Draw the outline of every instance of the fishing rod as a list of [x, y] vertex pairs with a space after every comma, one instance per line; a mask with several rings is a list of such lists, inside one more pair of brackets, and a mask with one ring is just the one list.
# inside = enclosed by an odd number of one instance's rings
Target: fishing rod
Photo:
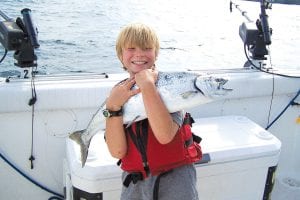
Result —
[[272, 30], [269, 26], [268, 19], [268, 15], [266, 13], [266, 9], [270, 9], [272, 8], [272, 4], [269, 1], [265, 0], [261, 0], [261, 5], [260, 3], [261, 11], [260, 15], [259, 15], [262, 28], [263, 36], [264, 36], [264, 40], [267, 46], [271, 44], [271, 34]]
[[7, 21], [13, 21], [13, 19], [8, 17], [5, 13], [0, 10], [0, 16], [6, 20]]
[[239, 5], [234, 3], [235, 2], [230, 1], [230, 12], [233, 12], [233, 6], [239, 11], [241, 11], [239, 12], [243, 15], [241, 16], [244, 16], [250, 24], [251, 23], [254, 22], [248, 17], [247, 12], [248, 11], [242, 11], [244, 10], [240, 9]]

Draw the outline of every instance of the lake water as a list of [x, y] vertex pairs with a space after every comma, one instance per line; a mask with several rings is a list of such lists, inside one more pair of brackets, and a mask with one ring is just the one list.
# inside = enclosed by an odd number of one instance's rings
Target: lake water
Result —
[[[142, 22], [154, 27], [160, 39], [161, 47], [157, 63], [158, 68], [164, 70], [234, 68], [241, 68], [246, 60], [243, 48], [243, 43], [239, 36], [238, 30], [243, 21], [247, 21], [235, 8], [231, 14], [229, 10], [229, 0], [208, 1], [194, 0], [185, 1], [181, 0], [121, 0], [83, 0], [1, 0], [1, 11], [12, 18], [21, 17], [20, 11], [26, 7], [31, 9], [34, 22], [39, 31], [40, 48], [36, 50], [38, 58], [38, 72], [47, 74], [70, 73], [79, 71], [86, 72], [108, 73], [123, 72], [121, 65], [116, 56], [115, 49], [115, 41], [121, 27], [132, 22]], [[272, 10], [267, 10], [270, 26], [273, 30], [272, 41], [270, 48], [272, 65], [276, 68], [283, 69], [287, 68], [300, 69], [300, 64], [298, 60], [300, 53], [300, 5], [273, 4]], [[13, 52], [11, 50], [5, 59], [0, 65], [0, 76], [5, 76], [17, 73], [18, 68], [14, 66]], [[239, 4], [241, 9], [247, 11], [248, 16], [254, 21], [259, 17], [260, 9], [260, 4], [255, 2], [235, 1], [233, 3]], [[1, 45], [0, 50], [0, 59], [5, 51]]]

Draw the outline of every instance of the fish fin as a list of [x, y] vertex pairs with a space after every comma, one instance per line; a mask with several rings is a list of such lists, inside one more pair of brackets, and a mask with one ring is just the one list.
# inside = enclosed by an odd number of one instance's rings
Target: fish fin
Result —
[[137, 116], [126, 125], [126, 128], [130, 127], [140, 116], [139, 114], [138, 116]]
[[196, 91], [188, 91], [180, 94], [183, 99], [186, 99], [193, 96], [198, 92]]
[[85, 143], [83, 139], [82, 138], [83, 134], [86, 130], [85, 128], [84, 130], [76, 131], [69, 135], [69, 138], [76, 142], [80, 147], [81, 157], [81, 161], [82, 167], [84, 167], [87, 159], [89, 146], [92, 138], [91, 138], [86, 142]]

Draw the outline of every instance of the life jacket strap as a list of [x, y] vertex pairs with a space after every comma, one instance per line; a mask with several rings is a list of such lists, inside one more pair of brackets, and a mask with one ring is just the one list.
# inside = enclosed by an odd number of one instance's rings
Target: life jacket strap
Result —
[[145, 178], [143, 178], [143, 174], [140, 172], [135, 172], [137, 173], [132, 173], [128, 174], [123, 182], [123, 185], [126, 187], [128, 187], [131, 182], [134, 184], [135, 184], [139, 181], [141, 181]]
[[[192, 137], [185, 141], [185, 147], [188, 147], [194, 143], [192, 142], [195, 142], [199, 144], [201, 142], [202, 138], [198, 136], [193, 133], [192, 132]], [[183, 126], [188, 125], [191, 127], [193, 126], [191, 125], [195, 122], [190, 113], [186, 113], [183, 121]]]
[[184, 119], [183, 124], [186, 125], [184, 124], [189, 124], [191, 127], [194, 122], [195, 122], [190, 113], [186, 113]]
[[153, 195], [153, 200], [158, 200], [159, 190], [160, 181], [161, 177], [162, 177], [168, 174], [174, 170], [170, 170], [165, 172], [164, 172], [158, 175], [156, 179], [154, 184]]
[[192, 134], [193, 141], [197, 142], [195, 143], [201, 144], [199, 143], [203, 140], [202, 139], [201, 137], [196, 135], [193, 133]]
[[190, 137], [189, 139], [185, 141], [185, 144], [184, 144], [186, 148], [193, 144], [194, 140], [193, 141], [193, 137]]

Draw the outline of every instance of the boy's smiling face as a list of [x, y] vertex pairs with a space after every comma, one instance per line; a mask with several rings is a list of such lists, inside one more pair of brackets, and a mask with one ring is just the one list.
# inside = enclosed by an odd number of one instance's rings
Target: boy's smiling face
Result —
[[149, 69], [153, 67], [155, 63], [156, 57], [156, 53], [155, 48], [151, 47], [146, 48], [142, 49], [136, 45], [127, 45], [127, 46], [123, 48], [122, 55], [122, 61], [123, 65], [131, 75], [133, 75], [138, 72], [145, 69]]
[[143, 24], [137, 23], [135, 24], [131, 24], [123, 28], [119, 35], [116, 43], [116, 47], [117, 55], [119, 59], [123, 65], [123, 68], [129, 72], [131, 76], [142, 70], [147, 69], [154, 68], [156, 59], [157, 58], [160, 47], [158, 38], [154, 30]]

